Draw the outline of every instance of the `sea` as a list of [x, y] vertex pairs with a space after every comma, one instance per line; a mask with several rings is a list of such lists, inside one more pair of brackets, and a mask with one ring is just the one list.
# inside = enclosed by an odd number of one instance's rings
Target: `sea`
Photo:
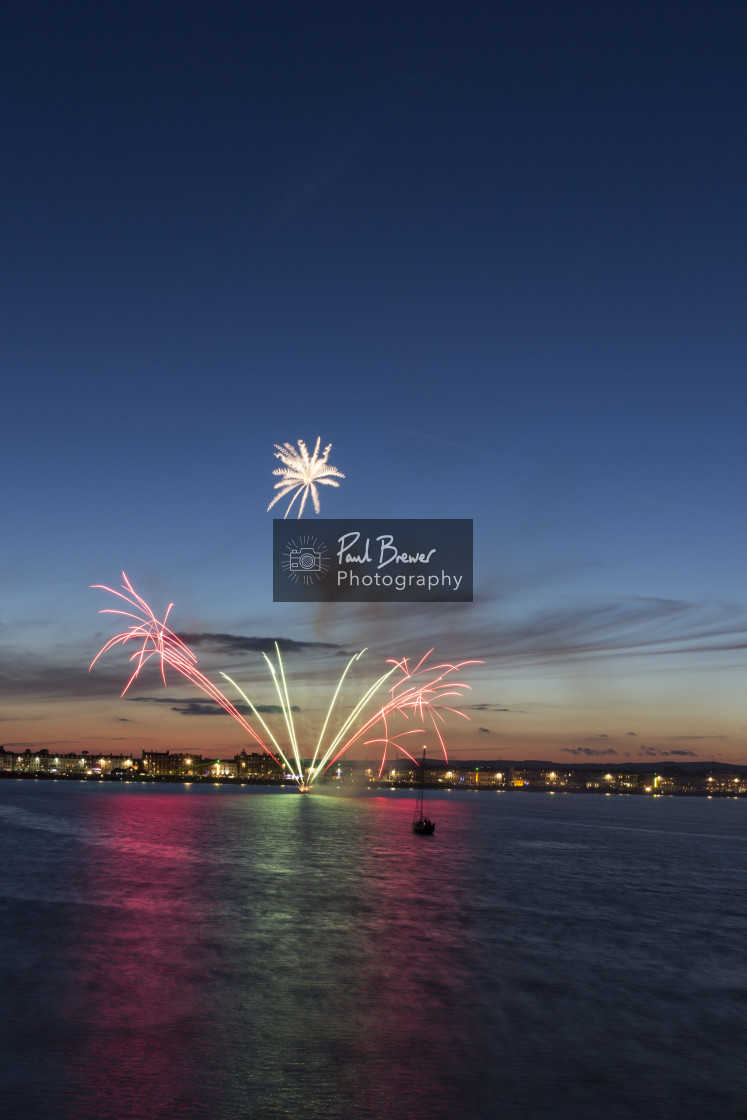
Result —
[[429, 798], [434, 836], [412, 834], [413, 795], [401, 790], [319, 788], [308, 795], [268, 787], [8, 780], [0, 782], [1, 1113], [12, 1120], [391, 1120], [740, 1120], [747, 1115], [746, 944], [747, 800], [443, 790]]

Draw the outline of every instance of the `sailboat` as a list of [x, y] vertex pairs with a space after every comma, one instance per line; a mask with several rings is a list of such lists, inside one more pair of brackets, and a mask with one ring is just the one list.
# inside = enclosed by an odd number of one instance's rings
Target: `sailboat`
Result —
[[425, 769], [426, 748], [424, 746], [421, 768], [421, 780], [416, 801], [415, 812], [412, 823], [413, 832], [425, 835], [432, 835], [435, 829], [435, 823], [424, 815]]

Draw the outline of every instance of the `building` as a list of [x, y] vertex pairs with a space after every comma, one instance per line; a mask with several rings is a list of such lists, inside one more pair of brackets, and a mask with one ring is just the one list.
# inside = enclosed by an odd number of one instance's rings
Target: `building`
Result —
[[196, 776], [202, 772], [203, 760], [202, 756], [189, 753], [172, 753], [168, 750], [164, 752], [150, 751], [143, 751], [142, 758], [142, 772], [145, 777], [183, 777]]

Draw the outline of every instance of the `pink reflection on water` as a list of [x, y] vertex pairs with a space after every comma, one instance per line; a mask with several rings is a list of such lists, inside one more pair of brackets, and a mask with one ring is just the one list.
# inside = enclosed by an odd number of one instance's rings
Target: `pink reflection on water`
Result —
[[202, 1060], [210, 1059], [211, 1035], [206, 1026], [213, 1016], [200, 995], [202, 921], [197, 905], [205, 871], [196, 852], [201, 821], [195, 817], [196, 801], [183, 790], [161, 793], [150, 790], [137, 794], [107, 792], [102, 796], [92, 796], [86, 805], [87, 842], [81, 843], [81, 874], [91, 880], [90, 905], [77, 907], [75, 929], [68, 934], [76, 939], [75, 961], [68, 980], [65, 1022], [69, 1052], [62, 1097], [66, 1115], [73, 1117], [138, 1118], [198, 1115], [197, 1103], [205, 1093], [199, 1074]]
[[437, 827], [432, 837], [412, 833], [413, 798], [384, 794], [371, 802], [388, 833], [388, 846], [397, 852], [397, 868], [368, 866], [375, 951], [360, 974], [357, 994], [356, 1043], [360, 1076], [356, 1085], [361, 1113], [373, 1105], [377, 1115], [426, 1115], [443, 1118], [458, 1115], [462, 1105], [478, 1104], [481, 1092], [475, 1085], [472, 1069], [491, 1058], [473, 1038], [467, 1050], [465, 1024], [471, 1011], [464, 999], [474, 982], [465, 952], [465, 930], [461, 923], [469, 891], [469, 805], [446, 798], [430, 803], [428, 810]]

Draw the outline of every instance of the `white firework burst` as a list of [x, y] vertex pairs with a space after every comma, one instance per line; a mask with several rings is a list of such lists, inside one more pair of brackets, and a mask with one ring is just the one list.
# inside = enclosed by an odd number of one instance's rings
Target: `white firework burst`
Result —
[[282, 462], [283, 466], [274, 470], [273, 474], [281, 477], [274, 487], [278, 492], [268, 507], [268, 511], [282, 498], [291, 492], [293, 495], [284, 515], [285, 520], [297, 498], [302, 496], [297, 518], [301, 517], [310, 492], [316, 514], [320, 514], [320, 504], [317, 484], [339, 487], [339, 483], [334, 479], [346, 477], [336, 468], [329, 465], [327, 461], [332, 445], [327, 445], [322, 455], [319, 455], [321, 437], [318, 436], [313, 455], [309, 454], [306, 444], [303, 440], [298, 439], [298, 450], [293, 444], [275, 445], [275, 457]]

